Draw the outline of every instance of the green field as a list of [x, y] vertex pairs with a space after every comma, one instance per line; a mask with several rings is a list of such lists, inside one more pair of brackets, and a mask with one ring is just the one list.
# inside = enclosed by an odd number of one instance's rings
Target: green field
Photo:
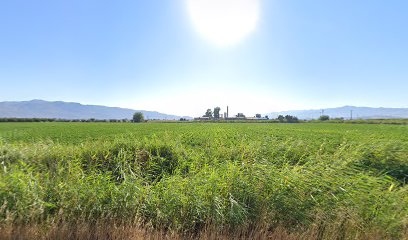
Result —
[[244, 123], [146, 123], [142, 124], [120, 123], [0, 123], [0, 230], [9, 227], [32, 225], [73, 224], [114, 223], [120, 225], [135, 225], [180, 233], [196, 233], [209, 228], [225, 232], [240, 230], [262, 229], [268, 233], [281, 228], [287, 233], [308, 234], [316, 239], [404, 239], [408, 234], [408, 125], [311, 123], [293, 124]]

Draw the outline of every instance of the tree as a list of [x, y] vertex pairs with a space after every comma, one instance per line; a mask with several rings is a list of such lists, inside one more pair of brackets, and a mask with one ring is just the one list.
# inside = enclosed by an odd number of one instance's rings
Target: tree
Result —
[[221, 108], [219, 107], [215, 107], [214, 110], [214, 117], [215, 119], [219, 119], [220, 117], [220, 112]]
[[142, 112], [136, 112], [135, 114], [134, 112], [133, 118], [133, 122], [143, 122], [144, 120], [144, 116]]
[[261, 118], [261, 114], [256, 114], [255, 117], [257, 118]]
[[319, 117], [320, 122], [321, 121], [325, 121], [330, 120], [330, 117], [327, 115], [323, 115]]
[[207, 109], [207, 110], [204, 116], [202, 117], [205, 117], [212, 118], [213, 116], [212, 110], [211, 109]]
[[298, 118], [294, 116], [288, 115], [287, 115], [283, 118], [285, 118], [286, 122], [290, 123], [294, 123], [298, 122]]
[[277, 119], [280, 121], [278, 122], [283, 122], [285, 118], [283, 115], [279, 115]]

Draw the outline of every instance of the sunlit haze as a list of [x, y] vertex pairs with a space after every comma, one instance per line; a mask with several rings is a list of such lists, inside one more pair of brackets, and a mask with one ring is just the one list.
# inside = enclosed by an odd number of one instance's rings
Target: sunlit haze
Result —
[[306, 1], [232, 0], [84, 1], [80, 0], [64, 1], [41, 0], [37, 1], [7, 0], [0, 2], [0, 101], [19, 101], [35, 99], [121, 107], [195, 117], [203, 115], [207, 108], [221, 107], [223, 113], [229, 105], [230, 114], [241, 112], [249, 116], [283, 110], [306, 109], [317, 109], [347, 105], [377, 107], [408, 107], [406, 92], [408, 88], [408, 27], [408, 1], [356, 0], [335, 1], [319, 0]]
[[219, 46], [228, 46], [236, 44], [247, 35], [255, 30], [258, 20], [260, 12], [260, 4], [259, 0], [187, 0], [187, 7], [193, 24], [197, 31], [205, 38]]

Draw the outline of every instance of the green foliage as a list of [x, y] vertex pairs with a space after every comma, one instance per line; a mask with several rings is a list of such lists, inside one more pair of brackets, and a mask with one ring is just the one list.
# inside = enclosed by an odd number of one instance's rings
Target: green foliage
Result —
[[206, 113], [202, 116], [205, 117], [212, 118], [213, 117], [213, 113], [211, 109], [207, 109]]
[[319, 118], [320, 121], [326, 121], [330, 120], [330, 117], [327, 115], [321, 115]]
[[219, 119], [220, 117], [220, 112], [221, 108], [219, 107], [215, 107], [214, 109], [214, 113], [213, 114], [215, 119]]
[[295, 123], [299, 122], [298, 118], [294, 116], [288, 115], [287, 114], [284, 118], [287, 123]]
[[288, 115], [284, 116], [283, 115], [279, 115], [276, 119], [278, 122], [283, 123], [299, 123], [299, 119], [295, 116]]
[[[335, 123], [339, 123], [358, 124], [380, 124], [399, 125], [408, 125], [408, 119], [362, 119], [350, 120], [346, 120], [342, 118], [334, 118], [336, 119], [331, 119], [326, 122]], [[308, 121], [311, 122], [318, 122], [320, 121], [313, 120]]]
[[133, 118], [133, 122], [139, 123], [144, 121], [144, 116], [142, 112], [138, 112], [134, 113], [132, 120]]
[[94, 222], [98, 220], [131, 223], [137, 220], [155, 227], [180, 231], [196, 231], [210, 224], [220, 228], [234, 229], [239, 227], [259, 225], [271, 228], [280, 225], [288, 230], [305, 229], [318, 225], [325, 229], [349, 226], [344, 239], [353, 239], [360, 234], [372, 230], [379, 231], [391, 239], [398, 239], [407, 227], [408, 205], [408, 187], [407, 182], [408, 126], [320, 123], [316, 124], [196, 123], [156, 123], [138, 124], [96, 123], [1, 123], [0, 131], [0, 224], [25, 224], [61, 221], [73, 222], [80, 221]]

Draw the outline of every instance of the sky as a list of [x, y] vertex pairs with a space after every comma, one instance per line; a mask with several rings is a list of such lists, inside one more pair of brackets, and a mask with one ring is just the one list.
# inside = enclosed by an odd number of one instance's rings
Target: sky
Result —
[[220, 107], [223, 113], [229, 105], [230, 115], [241, 111], [248, 116], [275, 111], [301, 109], [318, 109], [348, 105], [378, 107], [408, 107], [408, 1], [404, 0], [309, 0], [154, 0], [148, 1], [136, 0], [107, 1], [103, 0], [1, 0], [0, 5], [0, 101], [19, 101], [35, 99], [124, 107], [140, 110], [152, 110], [177, 115], [200, 116], [209, 108]]

